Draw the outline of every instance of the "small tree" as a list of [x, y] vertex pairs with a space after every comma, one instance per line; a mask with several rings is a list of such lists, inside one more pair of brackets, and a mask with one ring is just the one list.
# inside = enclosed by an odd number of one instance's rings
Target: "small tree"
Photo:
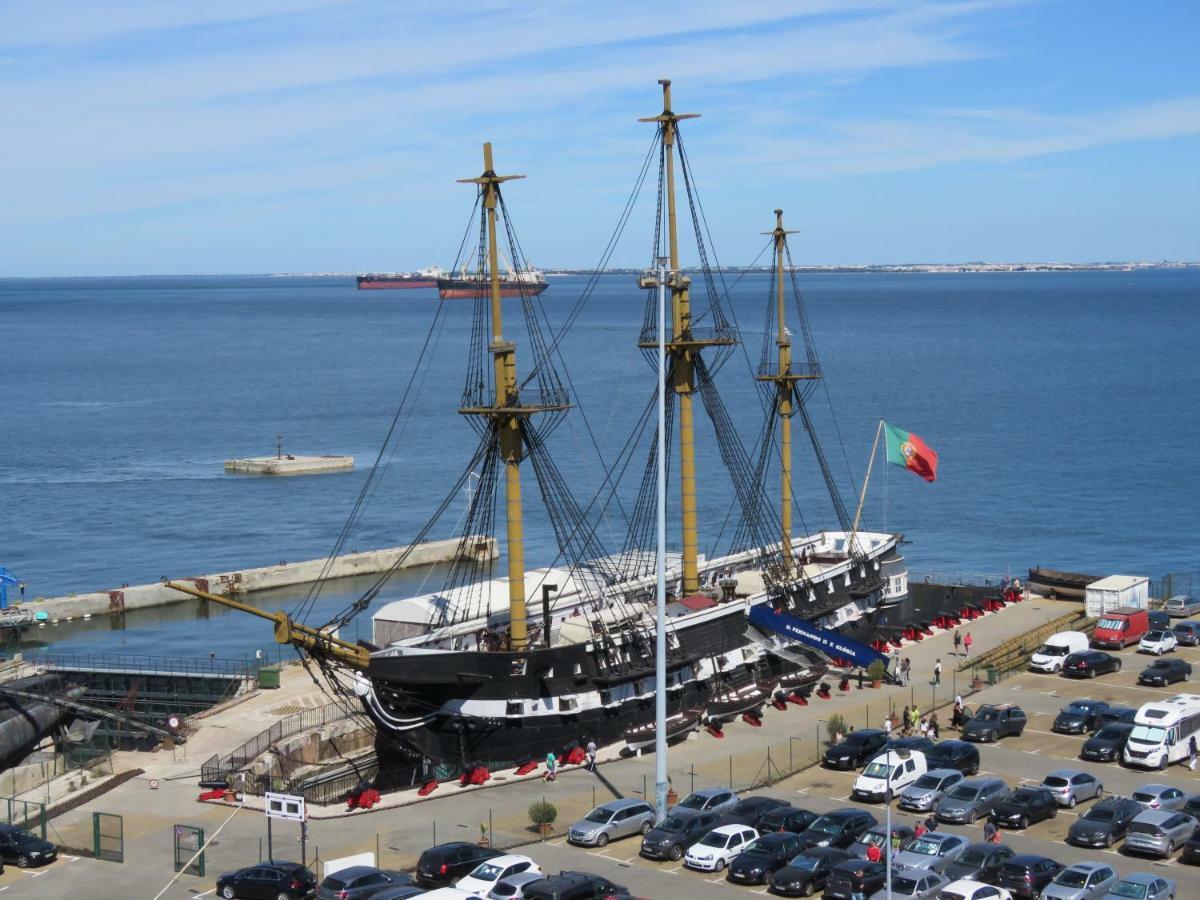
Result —
[[876, 659], [867, 667], [867, 676], [874, 682], [881, 682], [886, 674], [886, 668], [882, 660]]
[[833, 741], [838, 734], [845, 734], [846, 730], [846, 724], [842, 715], [834, 713], [827, 721], [827, 732], [830, 740]]
[[542, 800], [531, 804], [528, 811], [529, 816], [533, 824], [539, 826], [552, 824], [557, 819], [557, 810], [554, 805], [546, 801]]

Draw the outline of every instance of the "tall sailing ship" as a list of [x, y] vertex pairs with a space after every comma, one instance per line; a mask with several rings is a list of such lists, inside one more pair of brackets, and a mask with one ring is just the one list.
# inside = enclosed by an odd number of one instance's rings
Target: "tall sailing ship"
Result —
[[[273, 619], [277, 641], [298, 646], [340, 689], [356, 697], [376, 725], [378, 753], [383, 770], [437, 772], [444, 777], [480, 764], [497, 770], [584, 743], [646, 745], [655, 718], [655, 489], [658, 452], [665, 454], [679, 491], [679, 549], [667, 559], [667, 724], [681, 732], [701, 722], [718, 725], [764, 705], [774, 692], [800, 689], [822, 676], [828, 662], [880, 637], [879, 611], [907, 595], [907, 578], [898, 534], [860, 530], [849, 521], [806, 404], [822, 373], [796, 287], [781, 210], [770, 232], [774, 261], [763, 349], [753, 377], [761, 393], [764, 423], [755, 448], [747, 451], [716, 387], [715, 373], [738, 346], [739, 334], [726, 315], [727, 293], [708, 264], [701, 213], [678, 125], [692, 115], [672, 112], [670, 81], [662, 81], [663, 112], [649, 118], [656, 135], [637, 189], [658, 157], [658, 190], [653, 257], [660, 263], [638, 279], [648, 303], [637, 345], [647, 357], [667, 354], [667, 425], [664, 446], [650, 437], [648, 457], [622, 548], [604, 547], [598, 537], [596, 512], [610, 501], [636, 447], [633, 438], [608, 470], [602, 495], [582, 507], [549, 452], [549, 436], [577, 401], [562, 373], [559, 334], [550, 331], [533, 285], [501, 279], [499, 242], [504, 237], [518, 272], [522, 260], [501, 189], [514, 176], [495, 174], [491, 144], [484, 144], [483, 173], [465, 181], [476, 187], [481, 278], [473, 280], [474, 320], [460, 412], [479, 436], [475, 451], [417, 541], [423, 540], [453, 497], [478, 473], [460, 537], [460, 551], [440, 591], [384, 603], [373, 614], [373, 641], [351, 644], [335, 633], [380, 598], [390, 572], [336, 618], [318, 627], [179, 584], [179, 589]], [[699, 552], [696, 413], [712, 419], [721, 460], [732, 482], [738, 522], [727, 553], [709, 559]], [[798, 418], [810, 439], [838, 521], [837, 527], [806, 535], [793, 534], [792, 423]], [[558, 545], [561, 564], [527, 570], [525, 563], [522, 471], [531, 467]], [[682, 182], [700, 261], [697, 285], [681, 266], [676, 182]], [[532, 361], [523, 370], [504, 326], [508, 287], [518, 295]], [[503, 522], [506, 572], [497, 578], [491, 554], [479, 552], [479, 535], [498, 533]], [[655, 298], [659, 287], [670, 293], [666, 333], [659, 335]], [[769, 627], [773, 616], [802, 624], [803, 636]], [[768, 472], [779, 469], [778, 501], [768, 500]], [[631, 434], [648, 434], [651, 403]], [[797, 315], [788, 326], [789, 292]]]

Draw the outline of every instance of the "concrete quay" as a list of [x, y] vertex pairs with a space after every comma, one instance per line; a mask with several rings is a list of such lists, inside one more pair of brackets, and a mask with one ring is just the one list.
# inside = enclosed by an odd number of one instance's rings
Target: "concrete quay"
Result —
[[354, 457], [347, 455], [296, 456], [290, 454], [272, 457], [257, 457], [226, 460], [223, 469], [227, 472], [241, 474], [286, 476], [319, 474], [349, 471], [354, 468]]
[[[242, 594], [312, 582], [321, 577], [334, 578], [375, 574], [388, 570], [407, 554], [401, 569], [452, 561], [459, 552], [459, 539], [449, 539], [423, 543], [412, 547], [404, 546], [352, 553], [337, 557], [331, 562], [324, 558], [179, 579], [193, 583], [203, 590], [228, 594]], [[160, 583], [156, 583], [22, 602], [18, 608], [33, 611], [43, 622], [67, 621], [101, 615], [118, 615], [128, 611], [169, 605], [181, 602], [193, 602], [191, 598]], [[482, 559], [495, 559], [499, 553], [494, 538], [481, 536], [470, 543], [468, 551]]]

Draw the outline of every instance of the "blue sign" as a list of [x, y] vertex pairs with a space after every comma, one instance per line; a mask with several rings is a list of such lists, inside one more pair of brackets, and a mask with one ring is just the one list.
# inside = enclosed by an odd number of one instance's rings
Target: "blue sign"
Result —
[[848, 660], [858, 667], [866, 668], [875, 660], [886, 662], [886, 657], [872, 648], [831, 630], [821, 628], [792, 615], [776, 612], [766, 603], [754, 606], [749, 615], [750, 624], [769, 630], [782, 636], [805, 644], [819, 651], [830, 658]]

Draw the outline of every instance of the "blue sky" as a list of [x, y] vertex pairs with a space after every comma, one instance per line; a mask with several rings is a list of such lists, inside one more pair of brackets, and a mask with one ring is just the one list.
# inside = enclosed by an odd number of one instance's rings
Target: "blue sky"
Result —
[[[1200, 53], [1200, 4], [1193, 2], [892, 2], [881, 0], [594, 2], [339, 2], [335, 0], [207, 0], [203, 3], [125, 0], [0, 3], [0, 275], [351, 271], [408, 268], [451, 261], [473, 200], [457, 179], [478, 173], [481, 141], [493, 140], [499, 169], [528, 175], [506, 192], [527, 253], [536, 264], [585, 267], [594, 264], [624, 202], [651, 134], [636, 118], [660, 109], [658, 77], [673, 78], [676, 109], [704, 114], [684, 132], [720, 259], [729, 265], [753, 259], [777, 205], [801, 232], [793, 244], [794, 259], [817, 263], [995, 260], [1200, 259]], [[641, 208], [613, 262], [639, 265], [646, 257], [654, 210]]]

